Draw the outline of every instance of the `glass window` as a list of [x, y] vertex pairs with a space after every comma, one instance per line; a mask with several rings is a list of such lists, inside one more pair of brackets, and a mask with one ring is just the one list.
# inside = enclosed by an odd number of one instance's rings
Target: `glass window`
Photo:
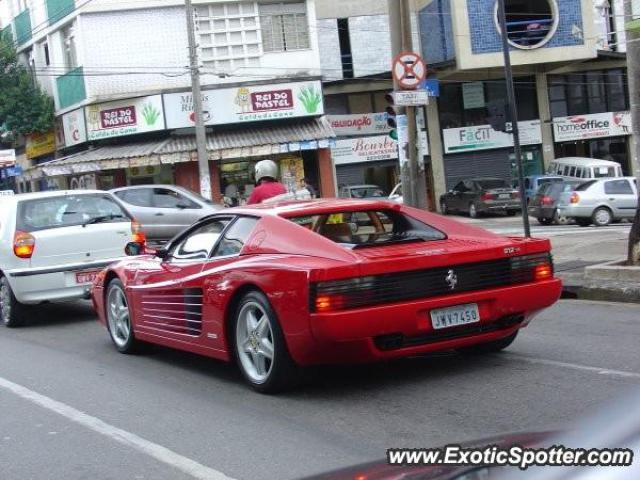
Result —
[[154, 207], [161, 208], [189, 208], [187, 209], [199, 208], [199, 206], [184, 196], [175, 191], [169, 189], [155, 188], [154, 187], [152, 201]]
[[260, 4], [260, 21], [262, 30], [263, 48], [264, 52], [277, 52], [304, 49], [309, 49], [309, 33], [305, 2], [279, 2], [277, 3]]
[[218, 246], [214, 255], [219, 256], [238, 255], [241, 251], [259, 219], [248, 217], [240, 217], [233, 223], [224, 235]]
[[454, 186], [453, 190], [456, 191], [460, 192], [464, 192], [468, 190], [464, 183], [465, 182], [459, 182], [458, 184]]
[[567, 76], [568, 107], [569, 115], [579, 115], [588, 113], [588, 108], [585, 91], [585, 79], [583, 74], [573, 74]]
[[107, 196], [95, 195], [66, 195], [68, 196], [51, 197], [33, 200], [22, 201], [18, 204], [17, 223], [17, 229], [22, 231], [29, 232], [89, 223], [124, 222], [129, 222], [130, 218], [116, 202]]
[[290, 220], [335, 242], [354, 248], [365, 246], [374, 246], [407, 241], [423, 241], [440, 240], [446, 238], [444, 234], [432, 227], [401, 213], [390, 210], [368, 210], [364, 211], [346, 211], [288, 218]]
[[605, 182], [605, 194], [614, 194], [633, 195], [633, 190], [627, 179], [622, 180], [617, 180]]
[[569, 175], [567, 176], [574, 177], [576, 176], [576, 168], [575, 166], [571, 166], [569, 170]]
[[628, 95], [624, 71], [619, 69], [607, 70], [606, 75], [607, 83], [606, 87], [608, 106], [608, 111], [623, 111], [629, 109]]
[[151, 198], [151, 189], [128, 189], [126, 190], [122, 190], [114, 193], [117, 197], [126, 203], [136, 206], [145, 207], [152, 207]]
[[594, 177], [596, 178], [615, 177], [617, 173], [616, 168], [612, 166], [613, 167], [608, 167], [604, 166], [602, 167], [595, 167], [594, 170]]
[[596, 71], [586, 73], [586, 79], [587, 85], [586, 85], [588, 96], [589, 113], [599, 113], [607, 111], [606, 93], [604, 81], [603, 82], [604, 77], [601, 71]]
[[202, 226], [191, 232], [174, 247], [170, 256], [175, 260], [184, 260], [188, 261], [199, 260], [206, 260], [213, 249], [229, 221], [229, 219], [214, 220]]

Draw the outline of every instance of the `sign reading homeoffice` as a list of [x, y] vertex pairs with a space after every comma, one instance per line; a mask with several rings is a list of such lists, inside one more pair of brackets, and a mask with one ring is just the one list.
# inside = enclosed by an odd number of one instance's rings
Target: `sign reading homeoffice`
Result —
[[85, 107], [86, 129], [86, 136], [88, 140], [95, 140], [155, 131], [164, 129], [164, 119], [162, 99], [161, 94], [143, 97], [120, 100], [92, 105]]
[[[447, 129], [443, 130], [443, 136], [445, 148], [445, 153], [455, 153], [467, 151], [472, 151], [513, 147], [513, 136], [508, 133], [495, 131], [490, 125], [475, 126]], [[542, 135], [540, 121], [538, 120], [518, 122], [520, 137], [521, 145], [532, 145], [542, 143]]]
[[[202, 91], [203, 112], [205, 125], [218, 125], [314, 116], [318, 116], [324, 113], [322, 90], [320, 81], [310, 81], [306, 82], [284, 83], [264, 85], [254, 85], [206, 90]], [[193, 105], [193, 95], [189, 92], [164, 94], [164, 103], [167, 129], [187, 128], [195, 126], [195, 117]]]
[[571, 141], [577, 140], [618, 136], [631, 135], [632, 133], [630, 112], [607, 112], [603, 113], [571, 116], [567, 117], [558, 117], [553, 119], [554, 137], [556, 142]]

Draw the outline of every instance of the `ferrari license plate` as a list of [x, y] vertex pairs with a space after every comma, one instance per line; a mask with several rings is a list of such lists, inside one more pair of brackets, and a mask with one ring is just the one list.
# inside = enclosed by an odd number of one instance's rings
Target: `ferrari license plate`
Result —
[[479, 322], [480, 318], [477, 304], [473, 303], [474, 304], [468, 304], [445, 308], [432, 310], [430, 313], [431, 317], [432, 325], [434, 329], [440, 329]]
[[82, 284], [93, 283], [96, 277], [99, 272], [99, 270], [95, 270], [93, 271], [88, 271], [76, 272], [75, 275], [76, 283], [78, 284]]

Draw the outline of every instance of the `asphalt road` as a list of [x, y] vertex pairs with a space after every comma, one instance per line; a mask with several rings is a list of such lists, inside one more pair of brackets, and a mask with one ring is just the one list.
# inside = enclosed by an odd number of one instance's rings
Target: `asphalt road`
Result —
[[563, 301], [537, 318], [504, 354], [467, 358], [451, 353], [370, 366], [323, 369], [315, 373], [310, 384], [283, 396], [263, 396], [246, 389], [232, 365], [157, 347], [139, 357], [117, 354], [87, 303], [41, 307], [29, 326], [16, 330], [0, 329], [0, 462], [2, 480], [48, 479], [189, 479], [193, 478], [288, 479], [382, 457], [388, 447], [427, 447], [515, 431], [560, 429], [604, 402], [640, 384], [640, 306], [632, 305]]

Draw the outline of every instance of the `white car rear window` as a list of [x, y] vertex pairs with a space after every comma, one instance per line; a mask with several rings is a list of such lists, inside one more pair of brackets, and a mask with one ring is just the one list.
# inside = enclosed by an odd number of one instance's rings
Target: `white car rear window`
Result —
[[67, 195], [56, 197], [49, 197], [22, 201], [18, 203], [16, 224], [18, 230], [29, 232], [92, 223], [119, 222], [128, 222], [132, 219], [114, 200], [104, 195]]

